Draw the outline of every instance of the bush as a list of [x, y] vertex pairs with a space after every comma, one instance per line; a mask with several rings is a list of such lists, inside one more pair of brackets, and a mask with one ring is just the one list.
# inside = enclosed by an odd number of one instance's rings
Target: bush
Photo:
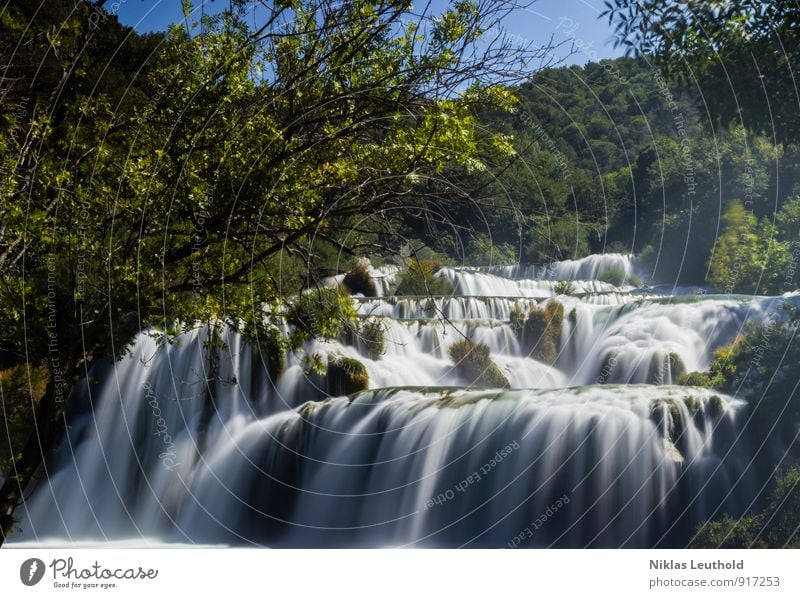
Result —
[[476, 266], [486, 266], [500, 264], [516, 264], [519, 260], [519, 255], [512, 246], [506, 243], [494, 243], [487, 234], [477, 233], [473, 233], [468, 240], [464, 255], [465, 260], [470, 264]]
[[[725, 229], [719, 240], [710, 262], [709, 282], [721, 293], [780, 293], [784, 291], [785, 274], [792, 261], [789, 243], [776, 240], [776, 230], [766, 216], [761, 222], [739, 202], [733, 202], [724, 214]], [[785, 213], [780, 216], [785, 219]]]
[[621, 269], [614, 268], [605, 270], [598, 276], [598, 280], [616, 286], [622, 286], [626, 279], [625, 272]]
[[274, 381], [284, 372], [286, 364], [286, 352], [288, 348], [288, 340], [277, 326], [260, 319], [246, 323], [241, 331], [244, 340], [257, 351], [260, 357], [266, 365], [270, 378]]
[[2, 407], [0, 411], [0, 433], [3, 437], [0, 441], [0, 474], [5, 475], [11, 470], [11, 455], [20, 453], [28, 439], [28, 436], [34, 428], [34, 408], [44, 394], [49, 380], [48, 368], [20, 364], [0, 371], [0, 388], [2, 388]]
[[572, 281], [568, 280], [564, 280], [562, 281], [558, 281], [554, 286], [554, 293], [558, 295], [572, 295], [575, 289]]
[[[774, 323], [768, 326], [759, 326], [751, 322], [745, 326], [745, 331], [729, 345], [717, 350], [710, 368], [711, 385], [725, 393], [736, 393], [748, 400], [753, 415], [747, 430], [755, 447], [767, 440], [777, 459], [786, 449], [793, 458], [800, 458], [800, 444], [794, 439], [800, 424], [800, 393], [794, 391], [800, 382], [800, 340], [794, 323]], [[768, 462], [762, 467], [771, 468], [775, 464]]]
[[349, 290], [351, 294], [361, 294], [366, 297], [375, 297], [377, 293], [374, 281], [371, 276], [368, 269], [368, 261], [362, 259], [357, 261], [351, 270], [345, 276], [343, 280], [344, 286]]
[[363, 322], [360, 329], [359, 338], [363, 345], [368, 355], [373, 359], [377, 359], [385, 353], [385, 325], [382, 319], [378, 318], [372, 318]]
[[356, 359], [336, 354], [338, 355], [329, 355], [328, 359], [327, 378], [327, 384], [329, 395], [336, 396], [348, 395], [368, 389], [369, 385], [369, 376], [366, 368], [363, 363]]
[[689, 386], [696, 386], [706, 388], [710, 388], [712, 385], [711, 374], [708, 372], [684, 372], [679, 375], [677, 384]]
[[395, 295], [418, 296], [424, 296], [451, 295], [454, 291], [453, 287], [447, 280], [433, 275], [441, 268], [441, 263], [433, 260], [413, 260], [409, 260], [407, 269], [398, 275], [398, 285], [395, 291]]
[[532, 307], [521, 329], [520, 340], [525, 350], [531, 357], [551, 365], [556, 359], [564, 315], [564, 306], [553, 298], [543, 307]]
[[302, 293], [299, 298], [289, 305], [286, 317], [287, 323], [294, 327], [291, 344], [295, 347], [312, 338], [321, 338], [330, 339], [338, 337], [344, 329], [346, 324], [356, 322], [356, 312], [351, 299], [338, 288], [319, 288]]
[[454, 364], [463, 377], [470, 381], [470, 386], [474, 385], [497, 388], [507, 388], [511, 385], [506, 377], [491, 358], [489, 346], [481, 343], [474, 343], [467, 339], [462, 339], [452, 344], [449, 349], [449, 354]]
[[774, 487], [769, 504], [763, 511], [737, 519], [727, 516], [717, 521], [703, 523], [698, 528], [697, 534], [690, 544], [691, 548], [800, 548], [800, 468], [795, 467], [783, 473], [777, 473]]

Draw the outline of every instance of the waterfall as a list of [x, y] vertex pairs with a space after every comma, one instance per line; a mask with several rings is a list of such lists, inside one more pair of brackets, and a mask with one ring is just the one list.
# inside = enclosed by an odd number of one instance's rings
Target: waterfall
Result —
[[[680, 371], [708, 370], [715, 349], [732, 341], [747, 321], [772, 317], [777, 298], [670, 297], [599, 282], [596, 277], [612, 267], [631, 274], [635, 262], [628, 256], [598, 256], [541, 267], [442, 268], [437, 274], [455, 283], [452, 297], [391, 297], [396, 267], [370, 270], [380, 296], [352, 298], [360, 319], [382, 325], [385, 346], [379, 356], [359, 337], [309, 341], [298, 352], [287, 352], [285, 370], [273, 379], [262, 359], [231, 327], [221, 327], [222, 347], [208, 344], [208, 326], [190, 327], [171, 343], [149, 330], [138, 335], [129, 353], [116, 363], [100, 363], [72, 398], [66, 437], [18, 515], [21, 531], [12, 541], [101, 542], [146, 538], [148, 542], [275, 546], [569, 546], [632, 547], [680, 545], [698, 522], [716, 512], [737, 513], [746, 508], [751, 484], [745, 472], [750, 453], [739, 438], [744, 402], [703, 388], [676, 386]], [[572, 296], [557, 296], [565, 310], [553, 361], [537, 360], [515, 327], [514, 315], [542, 308], [554, 293], [554, 280], [575, 280]], [[449, 358], [448, 347], [463, 337], [487, 346], [498, 369], [507, 378], [509, 389], [474, 388]], [[330, 378], [308, 365], [310, 355], [325, 365], [329, 359], [357, 359], [367, 372], [369, 389], [347, 396], [330, 396]], [[742, 491], [727, 492], [735, 481]]]

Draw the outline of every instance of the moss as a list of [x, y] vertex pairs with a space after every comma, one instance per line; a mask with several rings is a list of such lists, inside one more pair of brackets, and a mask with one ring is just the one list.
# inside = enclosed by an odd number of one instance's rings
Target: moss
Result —
[[700, 400], [695, 397], [690, 396], [683, 399], [684, 404], [689, 412], [693, 417], [700, 411], [701, 404]]
[[670, 352], [667, 357], [670, 369], [671, 376], [673, 380], [679, 379], [682, 374], [685, 373], [686, 369], [685, 365], [682, 359], [678, 354], [674, 352]]
[[459, 372], [470, 382], [470, 386], [474, 385], [499, 388], [509, 388], [509, 381], [496, 364], [491, 358], [489, 346], [481, 343], [473, 343], [465, 338], [452, 344], [449, 349], [449, 354]]
[[366, 297], [375, 297], [377, 293], [374, 281], [371, 276], [368, 269], [368, 262], [365, 260], [358, 260], [349, 273], [344, 276], [343, 283], [352, 294], [360, 293]]
[[711, 416], [716, 417], [720, 417], [725, 411], [725, 403], [722, 398], [717, 395], [713, 395], [708, 402], [708, 410]]
[[526, 351], [534, 358], [540, 361], [551, 364], [556, 360], [564, 314], [564, 305], [552, 298], [543, 308], [537, 306], [531, 309], [521, 331], [521, 341]]
[[[674, 399], [660, 399], [651, 404], [650, 415], [651, 419], [671, 443], [676, 444], [681, 438], [685, 430], [685, 424], [679, 402]], [[669, 412], [669, 422], [665, 417]]]
[[338, 396], [343, 395], [349, 395], [360, 391], [367, 390], [369, 386], [369, 376], [366, 368], [363, 363], [356, 359], [336, 354], [328, 356], [327, 380], [328, 392], [332, 395]]

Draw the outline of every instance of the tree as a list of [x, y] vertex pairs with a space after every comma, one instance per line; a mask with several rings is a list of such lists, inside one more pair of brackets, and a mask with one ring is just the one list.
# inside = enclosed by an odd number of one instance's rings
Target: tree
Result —
[[725, 293], [736, 292], [758, 294], [770, 294], [781, 293], [786, 290], [783, 285], [791, 257], [788, 243], [778, 240], [775, 228], [765, 217], [761, 222], [739, 202], [735, 202], [730, 205], [723, 218], [725, 228], [710, 259], [710, 272], [709, 281], [719, 291]]
[[800, 121], [795, 71], [800, 57], [800, 33], [797, 28], [800, 6], [795, 0], [740, 0], [733, 2], [715, 2], [696, 0], [610, 0], [605, 15], [616, 27], [617, 44], [627, 48], [630, 53], [654, 56], [669, 76], [682, 84], [687, 89], [698, 87], [703, 90], [702, 101], [716, 121], [724, 125], [739, 123], [782, 141], [797, 140], [800, 135]]
[[[232, 0], [228, 9], [186, 28], [175, 26], [164, 36], [137, 36], [92, 2], [46, 0], [41, 8], [14, 3], [2, 13], [3, 101], [0, 160], [4, 166], [0, 213], [0, 320], [4, 363], [43, 362], [50, 368], [50, 379], [35, 414], [34, 429], [0, 491], [0, 528], [7, 534], [25, 487], [60, 437], [69, 393], [99, 357], [119, 357], [139, 329], [169, 322], [243, 321], [258, 331], [265, 306], [285, 303], [314, 280], [313, 262], [321, 244], [352, 254], [365, 236], [392, 229], [392, 213], [410, 203], [416, 207], [463, 201], [468, 192], [456, 184], [464, 173], [479, 173], [512, 150], [506, 137], [479, 124], [476, 115], [485, 105], [508, 111], [516, 101], [506, 86], [519, 79], [530, 53], [503, 37], [481, 40], [517, 3], [460, 0], [438, 16], [413, 11], [409, 0], [380, 2], [316, 0], [268, 3]], [[17, 53], [19, 48], [49, 65], [41, 72], [30, 68], [31, 60]]]

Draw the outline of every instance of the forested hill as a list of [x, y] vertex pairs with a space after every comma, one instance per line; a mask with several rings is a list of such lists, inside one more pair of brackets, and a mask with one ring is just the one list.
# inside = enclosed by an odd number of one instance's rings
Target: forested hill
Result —
[[[495, 200], [504, 206], [508, 202], [518, 210], [517, 220], [509, 218], [507, 210], [483, 210], [481, 216], [492, 221], [491, 235], [498, 248], [502, 242], [509, 243], [508, 253], [519, 251], [524, 261], [541, 262], [612, 250], [638, 253], [660, 281], [700, 284], [727, 278], [722, 259], [710, 273], [708, 268], [713, 249], [719, 253], [726, 231], [746, 240], [775, 238], [775, 243], [742, 248], [743, 270], [732, 290], [751, 291], [763, 264], [784, 263], [791, 248], [785, 243], [797, 237], [800, 201], [787, 202], [798, 192], [798, 147], [776, 145], [765, 138], [746, 133], [744, 127], [721, 128], [708, 119], [700, 94], [681, 93], [663, 78], [658, 69], [640, 59], [624, 58], [542, 71], [516, 91], [521, 102], [515, 115], [486, 114], [487, 123], [499, 123], [506, 133], [513, 135], [518, 158], [499, 178], [493, 189]], [[509, 257], [499, 250], [493, 259]], [[769, 271], [760, 284], [770, 283]]]

